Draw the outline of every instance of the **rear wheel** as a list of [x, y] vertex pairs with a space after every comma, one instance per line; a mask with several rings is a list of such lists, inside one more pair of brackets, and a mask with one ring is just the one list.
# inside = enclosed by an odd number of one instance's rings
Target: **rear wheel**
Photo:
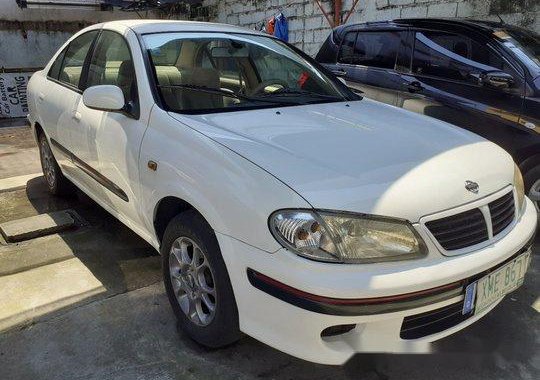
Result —
[[197, 342], [203, 345], [214, 348], [221, 347], [232, 343], [239, 339], [240, 335], [237, 308], [232, 288], [225, 264], [222, 258], [217, 240], [211, 228], [197, 212], [190, 210], [175, 217], [169, 224], [165, 232], [161, 249], [164, 281], [168, 297], [181, 329]]
[[65, 195], [73, 193], [73, 187], [67, 178], [65, 178], [53, 154], [46, 137], [43, 133], [40, 133], [38, 141], [39, 141], [39, 147], [41, 166], [49, 191], [54, 195]]

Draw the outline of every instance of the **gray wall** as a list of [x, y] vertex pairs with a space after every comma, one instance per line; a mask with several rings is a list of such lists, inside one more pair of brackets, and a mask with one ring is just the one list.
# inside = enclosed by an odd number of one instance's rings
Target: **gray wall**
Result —
[[71, 32], [53, 31], [27, 31], [24, 36], [19, 30], [0, 30], [0, 68], [7, 68], [11, 69], [18, 68], [39, 68], [44, 66], [58, 49], [72, 34]]
[[[349, 18], [349, 22], [358, 22], [384, 20], [411, 17], [451, 17], [474, 18], [490, 20], [498, 20], [497, 13], [508, 23], [528, 27], [540, 33], [540, 0], [359, 0], [355, 13]], [[276, 13], [281, 7], [289, 19], [290, 41], [300, 48], [310, 54], [315, 54], [330, 31], [330, 27], [314, 0], [204, 0], [204, 4], [213, 8], [213, 21], [223, 22], [253, 28], [260, 22]], [[351, 6], [352, 0], [343, 0], [343, 15]], [[332, 10], [332, 1], [321, 1], [326, 10]]]
[[[91, 24], [112, 20], [134, 18], [138, 18], [138, 14], [118, 11], [101, 11], [66, 9], [20, 9], [14, 0], [0, 0], [0, 69], [27, 68], [41, 67], [45, 65], [61, 45], [75, 32]], [[142, 16], [146, 18], [156, 17], [152, 13], [143, 12]]]
[[[43, 66], [57, 49], [71, 34], [87, 25], [108, 20], [138, 18], [137, 14], [119, 11], [104, 11], [52, 9], [19, 9], [14, 0], [0, 0], [0, 68], [23, 68]], [[356, 22], [382, 20], [404, 17], [459, 17], [498, 20], [497, 13], [508, 23], [524, 26], [540, 32], [540, 0], [360, 0], [349, 22]], [[314, 0], [204, 0], [205, 16], [197, 19], [205, 19], [253, 28], [282, 9], [289, 19], [290, 42], [310, 54], [315, 54], [330, 31], [330, 27]], [[353, 0], [343, 0], [343, 15], [350, 8]], [[332, 10], [332, 1], [323, 0], [323, 6], [328, 10]], [[158, 17], [158, 14], [146, 12], [140, 15], [144, 18]]]

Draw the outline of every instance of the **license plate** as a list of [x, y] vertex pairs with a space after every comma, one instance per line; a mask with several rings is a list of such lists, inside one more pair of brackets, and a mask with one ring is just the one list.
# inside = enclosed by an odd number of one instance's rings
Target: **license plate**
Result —
[[475, 282], [468, 285], [466, 289], [463, 310], [463, 314], [468, 314], [474, 309], [475, 314], [480, 313], [500, 298], [516, 289], [522, 285], [526, 271], [530, 262], [531, 250], [528, 250], [500, 268], [487, 275]]

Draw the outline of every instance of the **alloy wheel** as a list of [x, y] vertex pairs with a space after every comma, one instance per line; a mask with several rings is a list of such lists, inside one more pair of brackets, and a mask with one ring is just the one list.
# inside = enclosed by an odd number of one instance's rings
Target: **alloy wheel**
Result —
[[53, 187], [56, 179], [55, 164], [53, 155], [48, 143], [46, 139], [42, 137], [41, 142], [41, 148], [40, 150], [42, 167], [45, 178], [49, 186]]
[[198, 326], [206, 326], [211, 323], [214, 318], [216, 311], [216, 292], [213, 272], [207, 259], [206, 254], [192, 239], [185, 237], [179, 237], [173, 242], [169, 256], [169, 271], [173, 289], [180, 308], [189, 319]]

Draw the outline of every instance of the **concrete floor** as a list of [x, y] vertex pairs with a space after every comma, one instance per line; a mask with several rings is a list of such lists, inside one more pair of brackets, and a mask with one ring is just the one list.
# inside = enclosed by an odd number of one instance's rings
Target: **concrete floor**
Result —
[[[534, 251], [533, 263], [524, 285], [508, 297], [490, 314], [468, 328], [435, 344], [436, 353], [428, 355], [359, 354], [341, 368], [317, 365], [293, 358], [248, 337], [225, 349], [209, 350], [202, 348], [178, 331], [161, 282], [159, 258], [151, 247], [81, 193], [69, 198], [57, 198], [49, 196], [42, 177], [29, 180], [26, 189], [0, 193], [0, 222], [67, 208], [73, 208], [88, 223], [77, 230], [8, 245], [0, 244], [0, 379], [221, 379], [247, 379], [262, 378], [295, 379], [536, 379], [540, 378], [540, 280], [538, 275], [540, 246], [538, 239]], [[33, 173], [37, 166], [37, 153], [26, 128], [0, 128], [0, 178]], [[4, 157], [17, 158], [17, 168], [11, 167]], [[10, 175], [4, 175], [4, 170], [11, 170]]]
[[14, 121], [8, 122], [0, 120], [0, 179], [5, 178], [13, 177], [25, 174], [29, 174], [41, 172], [41, 167], [39, 162], [36, 158], [37, 148], [32, 135], [30, 127], [26, 125], [26, 119], [17, 119]]

